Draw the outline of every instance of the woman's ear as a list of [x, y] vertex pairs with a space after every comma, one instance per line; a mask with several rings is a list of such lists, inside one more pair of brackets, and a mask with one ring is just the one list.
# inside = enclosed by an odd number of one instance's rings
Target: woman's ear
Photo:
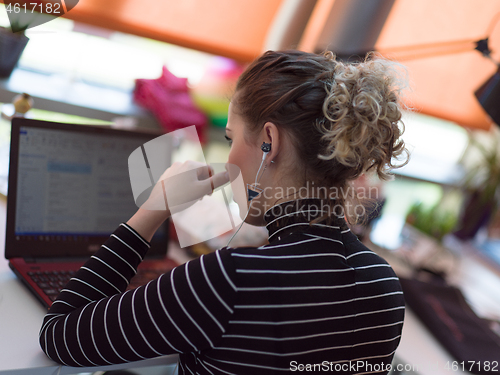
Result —
[[261, 144], [263, 142], [271, 144], [271, 149], [267, 155], [266, 159], [269, 163], [275, 159], [279, 152], [280, 148], [280, 133], [278, 127], [274, 123], [270, 122], [266, 122], [262, 130], [261, 137]]

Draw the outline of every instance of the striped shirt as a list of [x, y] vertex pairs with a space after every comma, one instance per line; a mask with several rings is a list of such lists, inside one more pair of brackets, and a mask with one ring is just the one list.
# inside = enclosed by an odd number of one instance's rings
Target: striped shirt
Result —
[[386, 373], [400, 340], [404, 316], [404, 299], [398, 279], [392, 269], [384, 260], [364, 246], [348, 229], [343, 219], [336, 218], [331, 222], [309, 223], [322, 214], [316, 207], [311, 209], [311, 200], [282, 203], [265, 214], [269, 235], [269, 244], [259, 248], [223, 248], [182, 265], [143, 286], [123, 293], [150, 245], [131, 228], [123, 223], [100, 249], [78, 272], [62, 291], [44, 319], [40, 334], [40, 346], [51, 359], [69, 366], [86, 366], [114, 364], [179, 353], [179, 372], [183, 374], [271, 374], [289, 371], [323, 371], [349, 374]]

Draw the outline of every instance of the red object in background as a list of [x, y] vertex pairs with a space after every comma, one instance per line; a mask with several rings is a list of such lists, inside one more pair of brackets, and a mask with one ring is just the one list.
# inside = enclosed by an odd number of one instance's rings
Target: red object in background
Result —
[[151, 111], [160, 123], [166, 132], [170, 132], [182, 128], [195, 125], [201, 142], [205, 143], [205, 136], [204, 131], [207, 125], [207, 117], [194, 103], [190, 95], [186, 78], [180, 78], [170, 73], [166, 67], [163, 67], [163, 73], [161, 77], [157, 79], [137, 79], [135, 88], [133, 93], [134, 101], [141, 106]]

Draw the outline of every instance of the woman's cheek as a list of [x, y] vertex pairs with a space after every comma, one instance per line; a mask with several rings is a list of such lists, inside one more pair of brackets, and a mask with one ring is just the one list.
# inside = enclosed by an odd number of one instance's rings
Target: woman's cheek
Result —
[[234, 158], [230, 156], [227, 163], [226, 168], [229, 174], [234, 202], [238, 205], [240, 218], [244, 220], [248, 207], [248, 199], [246, 186], [247, 180], [243, 176], [242, 171], [240, 167], [241, 163], [238, 165]]

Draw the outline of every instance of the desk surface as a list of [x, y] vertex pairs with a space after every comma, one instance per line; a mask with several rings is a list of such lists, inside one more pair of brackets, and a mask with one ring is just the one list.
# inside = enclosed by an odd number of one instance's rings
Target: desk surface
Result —
[[0, 374], [19, 375], [51, 375], [56, 374], [65, 375], [96, 371], [129, 368], [137, 368], [162, 365], [169, 366], [173, 369], [177, 362], [177, 355], [161, 357], [145, 361], [140, 361], [135, 363], [93, 368], [80, 368], [62, 367], [59, 373], [60, 366], [48, 358], [41, 350], [38, 343], [38, 333], [44, 315], [46, 311], [42, 306], [21, 283], [9, 268], [6, 260], [2, 258], [0, 266]]
[[[46, 357], [40, 349], [38, 342], [38, 333], [45, 311], [42, 306], [21, 283], [9, 268], [6, 260], [1, 256], [0, 262], [0, 374], [19, 375], [50, 375], [59, 374], [64, 375], [132, 367], [137, 368], [162, 365], [169, 365], [173, 367], [177, 360], [177, 356], [167, 356], [154, 359], [127, 364], [95, 368], [75, 368], [61, 367]], [[424, 375], [442, 375], [453, 373], [445, 368], [446, 364], [453, 360], [445, 350], [412, 312], [407, 310], [401, 343], [396, 353], [397, 362], [404, 365], [418, 367], [418, 371], [408, 373]], [[493, 276], [488, 274], [490, 278], [486, 280], [489, 284], [497, 282], [497, 286], [491, 284], [489, 290], [497, 290], [495, 294], [489, 297], [489, 309], [496, 309], [500, 304], [500, 278], [492, 279]], [[478, 278], [479, 264], [468, 260], [466, 269], [470, 269], [469, 277], [464, 271], [464, 279], [482, 289], [483, 286]], [[5, 201], [0, 198], [0, 244], [4, 243], [5, 229]], [[460, 371], [454, 373], [464, 374]], [[469, 285], [469, 289], [474, 286]]]
[[0, 260], [0, 374], [19, 375], [51, 375], [56, 374], [65, 375], [102, 370], [129, 368], [135, 368], [164, 365], [169, 365], [173, 368], [177, 362], [177, 355], [160, 357], [154, 359], [127, 364], [101, 367], [81, 368], [62, 367], [58, 373], [60, 366], [48, 358], [41, 350], [38, 343], [38, 333], [46, 310], [17, 278], [8, 266], [8, 262], [3, 255], [3, 251], [5, 232], [6, 203], [4, 199], [0, 199], [0, 246], [2, 253]]

